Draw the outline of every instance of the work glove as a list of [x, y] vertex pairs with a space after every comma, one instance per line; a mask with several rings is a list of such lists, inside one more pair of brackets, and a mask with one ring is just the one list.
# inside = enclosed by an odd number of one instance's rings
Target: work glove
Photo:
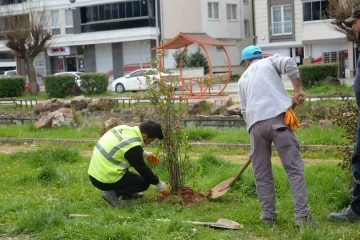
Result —
[[299, 128], [300, 128], [300, 124], [297, 118], [295, 112], [290, 108], [286, 111], [284, 119], [284, 124], [290, 127], [293, 132]]
[[157, 166], [160, 162], [160, 161], [156, 155], [150, 152], [144, 151], [143, 152], [143, 157], [153, 166]]
[[165, 183], [164, 182], [159, 180], [159, 183], [156, 185], [159, 192], [163, 195], [168, 195], [169, 193], [169, 191]]

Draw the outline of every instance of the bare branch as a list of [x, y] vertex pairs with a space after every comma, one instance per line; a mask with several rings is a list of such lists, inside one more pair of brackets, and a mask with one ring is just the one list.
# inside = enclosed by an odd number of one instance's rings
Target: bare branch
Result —
[[336, 31], [346, 34], [348, 40], [353, 41], [360, 42], [359, 36], [352, 30], [352, 24], [345, 23], [345, 20], [351, 16], [352, 12], [352, 11], [355, 7], [360, 6], [360, 0], [329, 0], [329, 14], [332, 20], [331, 23]]

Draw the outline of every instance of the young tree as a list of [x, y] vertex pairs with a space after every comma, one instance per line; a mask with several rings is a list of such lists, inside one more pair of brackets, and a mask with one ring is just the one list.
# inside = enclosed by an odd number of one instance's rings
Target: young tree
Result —
[[360, 0], [329, 0], [329, 5], [328, 14], [327, 14], [329, 18], [333, 19], [331, 22], [335, 30], [344, 33], [347, 37], [349, 41], [352, 41], [359, 42], [359, 36], [351, 29], [352, 25], [351, 24], [347, 24], [346, 25], [345, 20], [351, 16], [352, 12], [352, 11], [355, 7], [360, 6]]
[[209, 67], [208, 63], [207, 58], [201, 51], [199, 46], [198, 48], [196, 51], [196, 52], [190, 54], [190, 55], [187, 62], [188, 63], [188, 67], [204, 67], [204, 73], [207, 74], [209, 73]]
[[27, 68], [28, 75], [30, 83], [30, 93], [37, 96], [38, 92], [36, 77], [36, 71], [34, 65], [34, 58], [40, 53], [46, 50], [49, 46], [49, 40], [51, 39], [52, 35], [51, 29], [49, 24], [51, 23], [50, 14], [43, 5], [41, 7], [39, 2], [25, 2], [21, 4], [3, 6], [6, 10], [0, 13], [0, 40], [4, 41], [5, 46], [9, 48], [14, 56], [18, 57], [23, 59]]
[[[180, 58], [182, 51], [180, 50], [178, 50], [172, 54], [175, 62], [175, 68], [179, 68], [180, 66]], [[182, 61], [182, 68], [188, 67], [188, 58], [189, 58], [187, 53], [187, 49], [186, 52], [184, 54]]]

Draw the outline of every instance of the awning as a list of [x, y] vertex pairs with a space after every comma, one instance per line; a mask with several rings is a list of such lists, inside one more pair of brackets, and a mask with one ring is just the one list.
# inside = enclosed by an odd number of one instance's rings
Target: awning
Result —
[[181, 48], [186, 47], [194, 43], [205, 46], [215, 46], [219, 47], [228, 46], [235, 46], [235, 44], [226, 43], [211, 37], [205, 33], [184, 33], [180, 32], [178, 35], [171, 40], [164, 44], [157, 47], [152, 48], [152, 50], [161, 49], [177, 49]]

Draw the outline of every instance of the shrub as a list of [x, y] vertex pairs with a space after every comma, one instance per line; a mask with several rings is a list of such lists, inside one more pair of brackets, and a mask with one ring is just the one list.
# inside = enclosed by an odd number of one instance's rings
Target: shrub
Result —
[[342, 154], [341, 155], [341, 160], [342, 160], [339, 164], [340, 167], [348, 172], [348, 175], [351, 181], [350, 188], [353, 184], [352, 165], [352, 153], [354, 144], [355, 146], [356, 139], [357, 127], [357, 123], [359, 115], [359, 110], [358, 112], [357, 106], [348, 101], [345, 101], [343, 106], [339, 110], [337, 113], [333, 113], [332, 117], [334, 120], [334, 124], [344, 128], [346, 133], [343, 137], [348, 140], [353, 146], [346, 146], [344, 148], [340, 149]]
[[303, 65], [299, 67], [300, 78], [302, 82], [303, 87], [305, 88], [309, 88], [316, 84], [318, 82], [324, 81], [326, 77], [330, 76], [333, 77], [338, 77], [338, 64], [332, 63], [328, 63], [330, 64], [319, 64]]
[[26, 78], [17, 76], [17, 77], [0, 78], [0, 96], [1, 98], [8, 97], [16, 97], [20, 96], [25, 92], [25, 88]]
[[104, 73], [85, 73], [81, 75], [81, 88], [85, 93], [86, 94], [104, 93], [107, 91], [108, 83], [109, 85], [108, 79], [108, 75]]
[[72, 88], [75, 83], [75, 79], [73, 75], [69, 74], [60, 74], [62, 75], [57, 75], [45, 76], [45, 89], [50, 99], [51, 98], [62, 98], [66, 97], [70, 93]]

